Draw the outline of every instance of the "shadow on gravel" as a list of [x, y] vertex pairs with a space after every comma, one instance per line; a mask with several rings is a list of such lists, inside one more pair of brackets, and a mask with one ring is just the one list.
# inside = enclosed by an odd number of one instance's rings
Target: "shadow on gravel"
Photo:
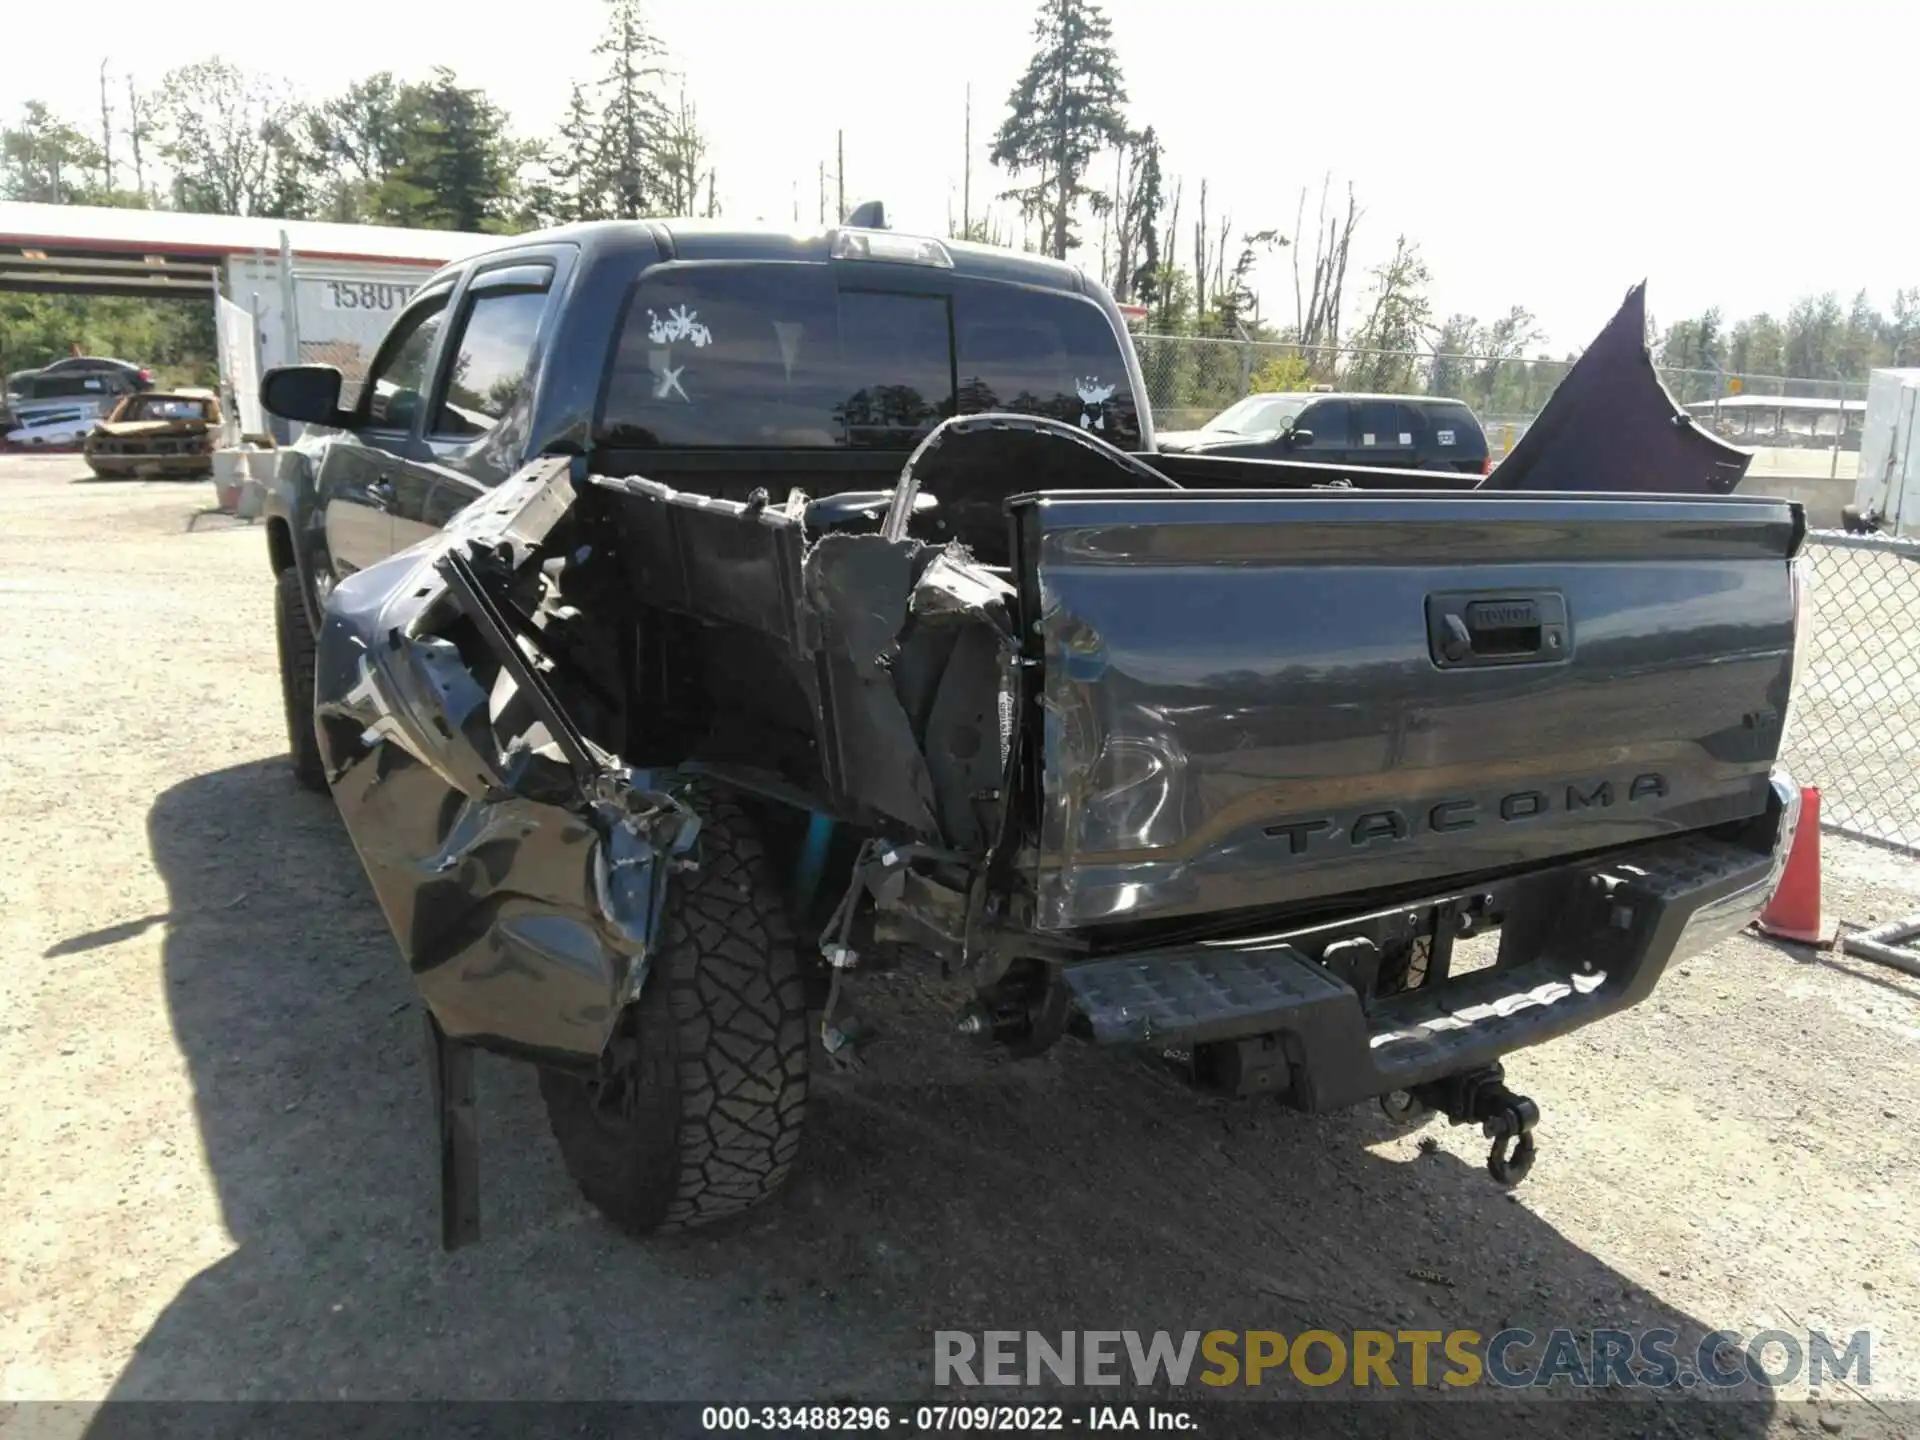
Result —
[[[908, 980], [875, 980], [869, 1011], [886, 1033], [866, 1075], [821, 1081], [803, 1168], [783, 1200], [729, 1232], [634, 1244], [601, 1225], [576, 1197], [548, 1141], [531, 1071], [499, 1061], [481, 1065], [483, 1244], [449, 1257], [438, 1251], [433, 1137], [417, 1005], [358, 862], [328, 802], [298, 791], [278, 758], [203, 775], [160, 795], [148, 817], [153, 852], [171, 892], [165, 980], [177, 1043], [191, 1069], [201, 1134], [235, 1252], [188, 1283], [144, 1338], [115, 1388], [113, 1399], [547, 1398], [814, 1401], [927, 1395], [934, 1329], [1275, 1329], [1669, 1327], [1689, 1355], [1704, 1326], [1654, 1301], [1445, 1151], [1402, 1162], [1367, 1150], [1387, 1132], [1363, 1114], [1317, 1118], [1197, 1097], [1147, 1064], [1069, 1044], [1031, 1063], [986, 1058], [950, 1034], [950, 997]], [[1530, 1414], [1530, 1433], [1642, 1435], [1651, 1417], [1639, 1406], [1566, 1402]], [[1371, 1410], [1367, 1431], [1481, 1434], [1491, 1416], [1476, 1404]], [[1770, 1410], [1761, 1402], [1688, 1414], [1684, 1433], [1762, 1434]], [[1542, 1166], [1580, 1162], [1552, 1152], [1550, 1124]], [[1356, 1407], [1312, 1407], [1360, 1423]]]
[[212, 470], [192, 475], [172, 475], [160, 474], [136, 475], [99, 475], [87, 470], [74, 476], [67, 482], [76, 485], [125, 486], [156, 484], [183, 486], [209, 483], [213, 479]]

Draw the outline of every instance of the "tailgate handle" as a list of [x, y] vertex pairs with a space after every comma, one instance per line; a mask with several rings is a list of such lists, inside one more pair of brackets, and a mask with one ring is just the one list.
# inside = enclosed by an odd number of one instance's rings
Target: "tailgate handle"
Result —
[[1430, 645], [1434, 662], [1444, 668], [1501, 664], [1552, 663], [1566, 659], [1570, 646], [1565, 601], [1558, 592], [1515, 595], [1445, 594], [1429, 596], [1427, 604]]

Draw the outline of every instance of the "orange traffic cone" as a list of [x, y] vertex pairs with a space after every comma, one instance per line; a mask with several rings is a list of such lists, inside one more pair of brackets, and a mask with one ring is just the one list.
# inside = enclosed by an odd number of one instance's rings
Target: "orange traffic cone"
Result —
[[1838, 926], [1823, 916], [1821, 895], [1819, 814], [1821, 793], [1817, 787], [1803, 786], [1799, 823], [1779, 885], [1756, 925], [1761, 934], [1821, 947], [1833, 944]]

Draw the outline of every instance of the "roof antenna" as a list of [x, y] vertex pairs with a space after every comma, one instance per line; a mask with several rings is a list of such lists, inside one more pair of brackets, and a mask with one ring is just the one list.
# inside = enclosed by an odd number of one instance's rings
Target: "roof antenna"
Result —
[[870, 200], [857, 206], [848, 214], [844, 223], [849, 227], [858, 228], [884, 230], [889, 228], [883, 202], [876, 200]]

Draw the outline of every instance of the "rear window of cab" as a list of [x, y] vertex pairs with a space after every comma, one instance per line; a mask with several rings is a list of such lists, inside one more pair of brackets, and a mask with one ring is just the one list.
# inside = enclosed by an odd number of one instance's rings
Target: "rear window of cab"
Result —
[[656, 266], [637, 282], [615, 346], [599, 430], [603, 443], [648, 448], [909, 448], [940, 421], [955, 415], [1000, 411], [1042, 415], [1079, 426], [1123, 448], [1139, 447], [1139, 419], [1122, 352], [1104, 312], [1089, 300], [1070, 294], [957, 276], [939, 291], [915, 291], [911, 274], [849, 284], [825, 264], [761, 263]]

